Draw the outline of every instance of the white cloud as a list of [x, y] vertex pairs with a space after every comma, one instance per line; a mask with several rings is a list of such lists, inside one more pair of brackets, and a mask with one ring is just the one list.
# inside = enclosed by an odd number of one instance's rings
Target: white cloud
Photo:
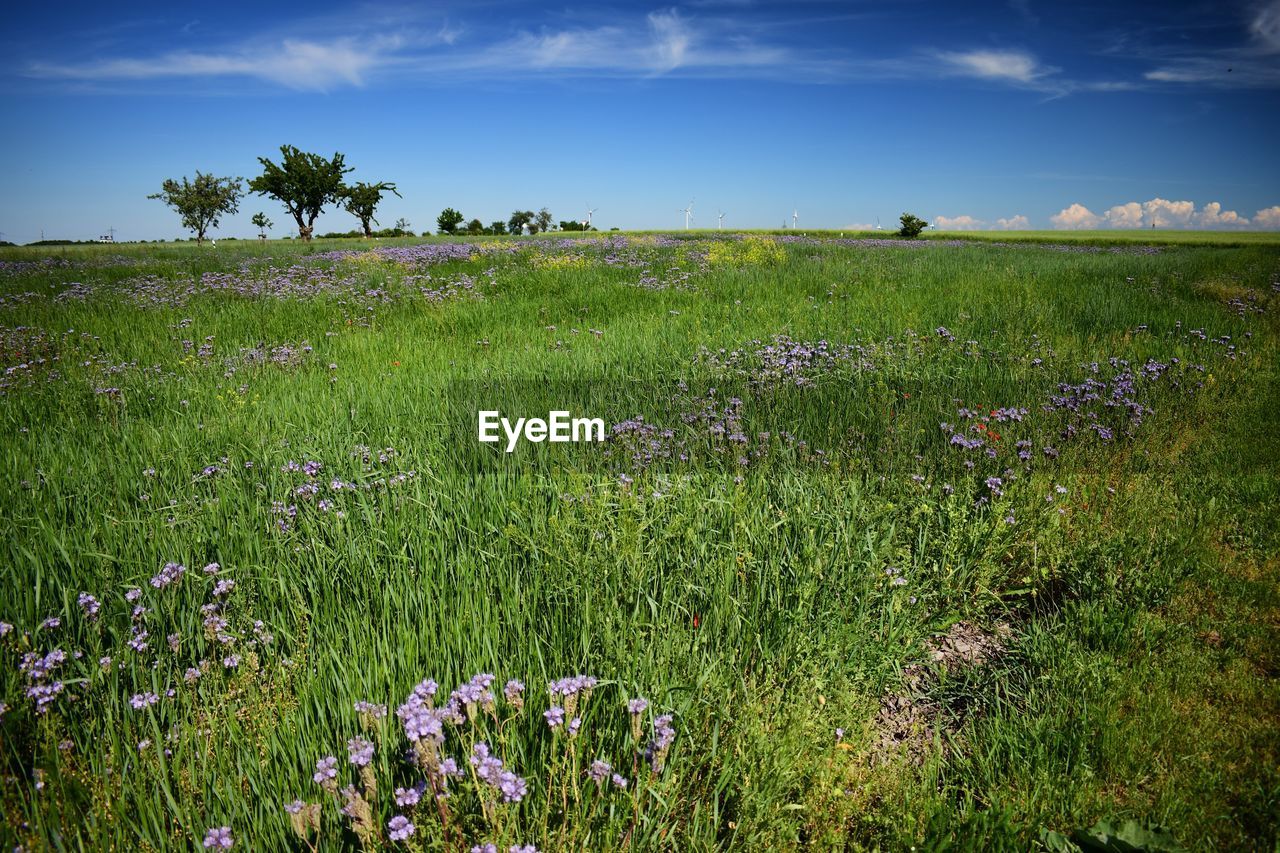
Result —
[[985, 227], [986, 223], [969, 215], [960, 215], [955, 217], [937, 216], [934, 223], [935, 227], [940, 230], [979, 230]]
[[321, 27], [322, 35], [259, 38], [206, 51], [176, 51], [148, 56], [105, 59], [81, 63], [37, 63], [27, 68], [28, 77], [100, 82], [177, 78], [247, 77], [298, 89], [323, 91], [336, 86], [364, 86], [380, 73], [434, 80], [447, 74], [606, 74], [640, 76], [663, 74], [679, 70], [700, 74], [812, 72], [811, 67], [784, 48], [757, 43], [719, 20], [693, 21], [672, 10], [655, 12], [614, 25], [520, 32], [500, 38], [486, 37], [446, 23], [427, 26], [421, 19], [378, 21], [378, 28], [348, 29], [334, 34], [332, 21]]
[[1209, 229], [1220, 229], [1238, 227], [1243, 227], [1249, 225], [1249, 219], [1240, 215], [1235, 210], [1223, 210], [1220, 202], [1212, 202], [1205, 205], [1199, 213], [1195, 216], [1194, 221], [1198, 227]]
[[1253, 219], [1253, 226], [1262, 230], [1280, 230], [1280, 205], [1276, 205], [1257, 211]]
[[1143, 206], [1134, 201], [1124, 204], [1114, 206], [1107, 210], [1103, 217], [1106, 225], [1113, 228], [1130, 228], [1135, 229], [1142, 228], [1144, 224]]
[[1100, 221], [1098, 216], [1079, 203], [1074, 203], [1049, 218], [1055, 229], [1092, 229], [1097, 227]]
[[[1219, 230], [1248, 227], [1251, 221], [1233, 210], [1225, 210], [1220, 202], [1210, 202], [1197, 210], [1194, 202], [1185, 200], [1173, 201], [1157, 197], [1141, 203], [1133, 201], [1111, 207], [1101, 217], [1079, 204], [1074, 204], [1050, 218], [1056, 229], [1086, 229], [1105, 227], [1119, 229], [1168, 228]], [[1253, 221], [1255, 227], [1280, 229], [1280, 205], [1257, 213]]]
[[1280, 0], [1274, 1], [1260, 8], [1251, 24], [1251, 33], [1259, 44], [1270, 52], [1280, 52]]
[[1008, 218], [997, 218], [996, 225], [999, 230], [1029, 230], [1031, 226], [1029, 219], [1023, 215], [1015, 215]]
[[936, 54], [950, 73], [959, 75], [1019, 84], [1032, 84], [1057, 70], [1042, 67], [1034, 57], [1026, 52], [1014, 50], [975, 50], [962, 52], [940, 52]]
[[296, 89], [322, 91], [341, 84], [361, 86], [369, 72], [387, 62], [401, 41], [392, 36], [361, 43], [354, 39], [342, 38], [324, 42], [289, 38], [277, 43], [261, 43], [221, 53], [173, 52], [146, 59], [111, 59], [77, 65], [38, 64], [29, 69], [32, 76], [64, 79], [97, 80], [140, 80], [165, 78], [242, 76], [256, 78]]
[[1195, 204], [1190, 201], [1171, 201], [1159, 198], [1155, 198], [1142, 204], [1143, 213], [1148, 227], [1163, 228], [1185, 228], [1190, 226], [1192, 217], [1195, 211]]

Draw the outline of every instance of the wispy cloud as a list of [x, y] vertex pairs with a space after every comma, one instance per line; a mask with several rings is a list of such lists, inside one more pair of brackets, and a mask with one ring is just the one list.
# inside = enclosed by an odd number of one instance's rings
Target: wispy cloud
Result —
[[934, 55], [942, 64], [943, 73], [1025, 85], [1033, 85], [1059, 70], [1042, 66], [1035, 57], [1026, 52], [1018, 50], [980, 50], [959, 52], [939, 51]]
[[1144, 73], [1144, 79], [1156, 84], [1196, 85], [1217, 88], [1280, 88], [1280, 0], [1272, 0], [1254, 8], [1242, 29], [1243, 41], [1238, 44], [1214, 49], [1190, 48], [1178, 44], [1137, 47], [1136, 53], [1157, 66]]
[[[206, 51], [173, 51], [150, 56], [119, 57], [82, 62], [35, 62], [26, 67], [28, 77], [93, 82], [133, 81], [172, 78], [250, 78], [299, 90], [326, 91], [339, 86], [365, 86], [384, 72], [428, 80], [447, 73], [494, 74], [655, 76], [680, 72], [696, 75], [748, 73], [792, 68], [801, 61], [783, 46], [762, 44], [720, 21], [690, 19], [671, 8], [615, 24], [522, 31], [495, 38], [448, 23], [431, 30], [409, 20], [394, 37], [359, 32], [336, 37], [320, 26], [323, 35], [266, 38]], [[386, 32], [385, 19], [378, 26]]]
[[258, 43], [220, 52], [175, 51], [148, 58], [116, 58], [77, 64], [36, 63], [27, 70], [32, 77], [86, 81], [150, 80], [168, 78], [240, 77], [254, 78], [299, 90], [325, 91], [340, 85], [361, 86], [371, 72], [389, 63], [402, 42], [398, 36], [367, 41], [345, 38], [325, 42], [300, 39], [286, 39], [277, 43]]

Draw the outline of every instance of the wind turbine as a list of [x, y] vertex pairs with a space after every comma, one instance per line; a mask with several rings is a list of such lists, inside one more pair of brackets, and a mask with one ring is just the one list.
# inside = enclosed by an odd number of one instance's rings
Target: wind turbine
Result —
[[594, 213], [597, 209], [590, 208], [589, 203], [587, 205], [587, 218], [585, 222], [585, 225], [588, 230], [592, 227], [592, 218]]
[[798, 209], [793, 209], [792, 222], [792, 229], [796, 229], [796, 224], [798, 220]]
[[723, 226], [723, 220], [725, 216], [725, 212], [721, 211], [718, 211], [718, 230], [722, 230]]
[[688, 206], [680, 212], [685, 213], [685, 229], [689, 230], [692, 220], [692, 211], [694, 202], [691, 200]]

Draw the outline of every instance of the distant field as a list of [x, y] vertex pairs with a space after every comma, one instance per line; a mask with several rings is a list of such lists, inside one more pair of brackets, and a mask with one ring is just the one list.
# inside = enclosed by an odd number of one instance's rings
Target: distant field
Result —
[[[1280, 234], [1187, 232], [958, 232], [913, 242], [800, 230], [765, 234], [688, 233], [419, 240], [245, 241], [0, 250], [0, 660], [1, 842], [30, 849], [188, 849], [227, 826], [243, 850], [536, 846], [540, 849], [1074, 849], [1112, 828], [1188, 849], [1273, 849], [1280, 803]], [[497, 446], [476, 441], [478, 409], [528, 416], [564, 409], [605, 420], [604, 443]]]

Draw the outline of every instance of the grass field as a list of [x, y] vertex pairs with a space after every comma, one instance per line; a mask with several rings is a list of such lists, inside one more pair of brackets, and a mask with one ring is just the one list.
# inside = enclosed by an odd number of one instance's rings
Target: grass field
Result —
[[[0, 657], [3, 843], [33, 849], [170, 849], [222, 843], [255, 850], [367, 847], [541, 849], [1077, 849], [1114, 828], [1159, 849], [1273, 849], [1280, 810], [1280, 247], [1271, 236], [1082, 236], [1079, 245], [1045, 233], [911, 243], [702, 233], [556, 240], [235, 242], [0, 251], [0, 534], [3, 540]], [[475, 440], [479, 408], [531, 417], [559, 408], [606, 420], [607, 442], [502, 448]]]

